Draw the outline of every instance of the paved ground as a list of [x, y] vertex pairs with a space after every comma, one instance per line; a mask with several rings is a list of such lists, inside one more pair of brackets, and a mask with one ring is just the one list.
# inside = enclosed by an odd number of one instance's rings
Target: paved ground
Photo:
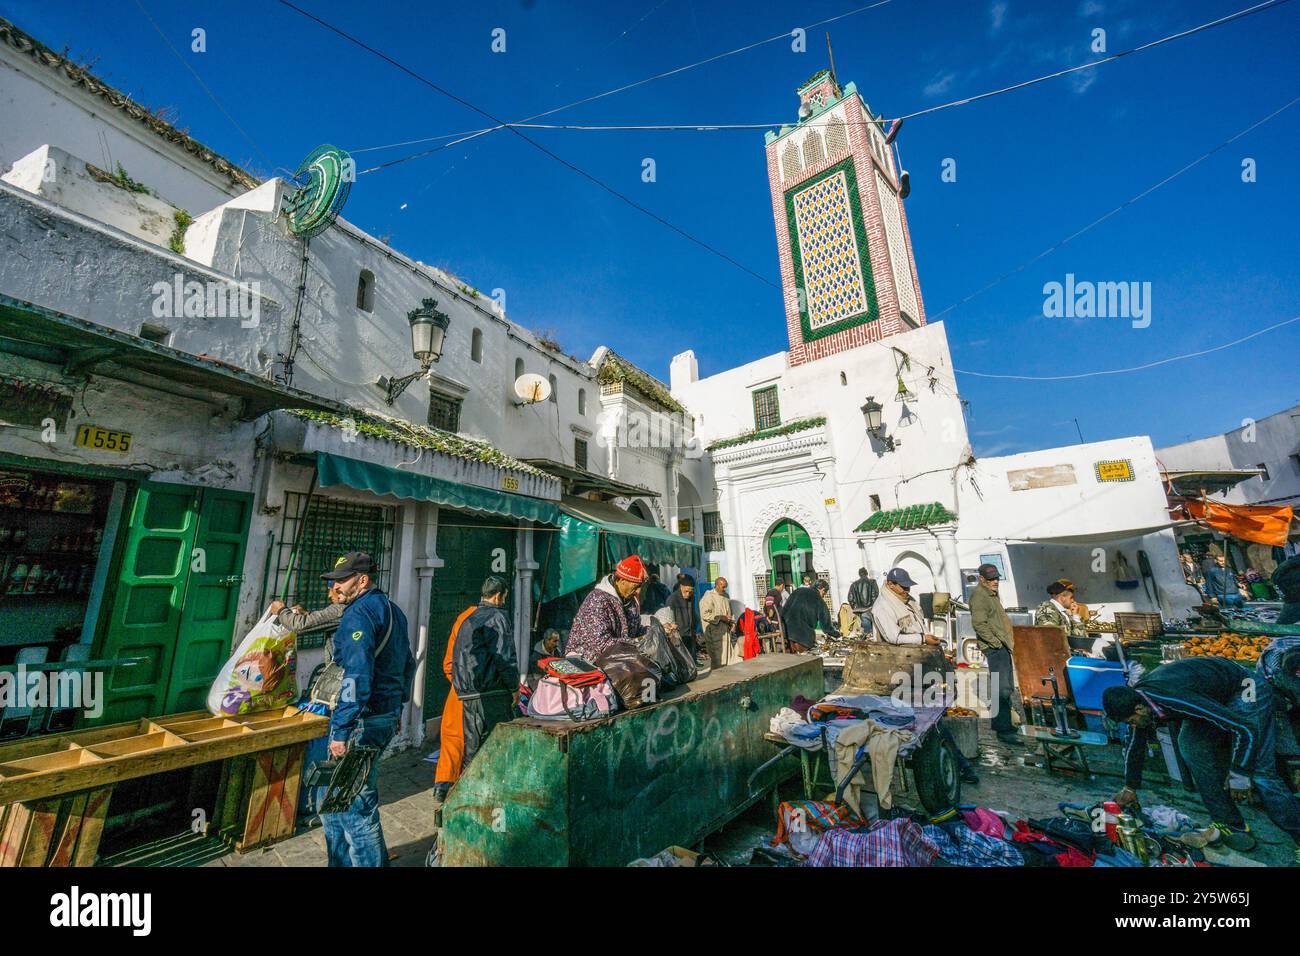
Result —
[[[1018, 818], [1055, 816], [1058, 803], [1065, 801], [1089, 804], [1112, 795], [1120, 787], [1119, 777], [1100, 774], [1093, 780], [1052, 776], [1035, 766], [1027, 748], [1002, 745], [986, 728], [981, 736], [980, 785], [964, 789], [963, 801], [1013, 813]], [[432, 765], [422, 761], [422, 753], [407, 751], [385, 759], [380, 773], [381, 815], [394, 866], [421, 866], [432, 841]], [[212, 866], [323, 866], [326, 859], [322, 832], [317, 828], [305, 831], [266, 850], [242, 855], [230, 853], [206, 864]], [[705, 843], [731, 864], [747, 863], [754, 847], [767, 842], [775, 831], [769, 803], [762, 802]], [[1209, 858], [1214, 862], [1280, 866], [1292, 859], [1288, 841], [1257, 808], [1244, 810], [1261, 843], [1248, 859], [1211, 852]], [[1166, 804], [1183, 810], [1200, 823], [1205, 819], [1198, 799], [1179, 787], [1159, 784], [1153, 773], [1142, 793], [1145, 805]], [[1119, 747], [1109, 747], [1105, 753], [1089, 760], [1097, 771], [1118, 772]], [[789, 797], [799, 796], [797, 782], [790, 783], [782, 795]]]

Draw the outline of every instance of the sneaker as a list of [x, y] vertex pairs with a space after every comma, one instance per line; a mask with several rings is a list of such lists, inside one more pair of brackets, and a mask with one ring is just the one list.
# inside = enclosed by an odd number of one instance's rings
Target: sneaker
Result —
[[1248, 852], [1256, 848], [1257, 842], [1249, 830], [1249, 826], [1245, 824], [1240, 828], [1232, 828], [1217, 822], [1210, 826], [1219, 833], [1218, 845], [1227, 847], [1233, 850], [1241, 852]]

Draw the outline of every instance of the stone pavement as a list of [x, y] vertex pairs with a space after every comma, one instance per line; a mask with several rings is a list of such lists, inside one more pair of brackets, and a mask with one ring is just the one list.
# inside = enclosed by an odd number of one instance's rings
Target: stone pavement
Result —
[[[1031, 748], [1022, 745], [1008, 746], [999, 742], [982, 720], [978, 786], [963, 788], [962, 801], [1013, 813], [1013, 819], [1056, 816], [1059, 802], [1091, 803], [1110, 798], [1120, 787], [1120, 748], [1112, 745], [1103, 753], [1090, 752], [1089, 759], [1096, 776], [1092, 781], [1074, 776], [1052, 775], [1033, 765]], [[422, 761], [423, 751], [407, 750], [383, 760], [380, 773], [381, 819], [394, 866], [422, 866], [433, 837], [433, 765]], [[211, 866], [324, 866], [326, 862], [323, 833], [317, 826], [269, 848], [243, 855], [230, 853], [204, 865]], [[775, 830], [769, 802], [762, 801], [705, 843], [733, 866], [747, 863], [754, 847], [769, 842]], [[1248, 857], [1207, 850], [1209, 861], [1237, 865], [1284, 866], [1292, 859], [1289, 841], [1257, 807], [1242, 810], [1261, 844]], [[1207, 821], [1199, 799], [1157, 773], [1149, 773], [1141, 795], [1145, 805], [1174, 805], [1201, 825]], [[782, 787], [785, 800], [802, 796], [797, 777]]]
[[[393, 866], [423, 867], [426, 854], [432, 844], [433, 830], [433, 798], [432, 791], [434, 764], [422, 762], [426, 750], [408, 750], [393, 754], [382, 762], [379, 780], [381, 821]], [[317, 826], [263, 850], [244, 854], [230, 853], [204, 865], [237, 867], [250, 866], [326, 866], [326, 855], [323, 831]]]

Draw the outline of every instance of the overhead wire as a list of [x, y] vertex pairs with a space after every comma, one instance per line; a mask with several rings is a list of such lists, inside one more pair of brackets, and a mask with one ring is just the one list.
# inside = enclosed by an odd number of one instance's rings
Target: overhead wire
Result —
[[[684, 238], [747, 273], [772, 288], [781, 288], [778, 284], [701, 239], [686, 231], [612, 187], [597, 177], [560, 156], [517, 129], [508, 127], [511, 132], [542, 153]], [[496, 123], [505, 124], [490, 113], [438, 84], [356, 37], [286, 0], [278, 0], [281, 4], [292, 9], [353, 44], [363, 49], [428, 87]]]

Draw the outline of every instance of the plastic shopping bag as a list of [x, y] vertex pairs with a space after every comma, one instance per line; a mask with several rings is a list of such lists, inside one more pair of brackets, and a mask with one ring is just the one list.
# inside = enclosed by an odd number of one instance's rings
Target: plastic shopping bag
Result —
[[296, 662], [296, 632], [288, 630], [275, 623], [273, 615], [268, 612], [242, 640], [233, 656], [223, 665], [207, 696], [207, 709], [216, 716], [232, 716], [289, 705], [297, 697]]

